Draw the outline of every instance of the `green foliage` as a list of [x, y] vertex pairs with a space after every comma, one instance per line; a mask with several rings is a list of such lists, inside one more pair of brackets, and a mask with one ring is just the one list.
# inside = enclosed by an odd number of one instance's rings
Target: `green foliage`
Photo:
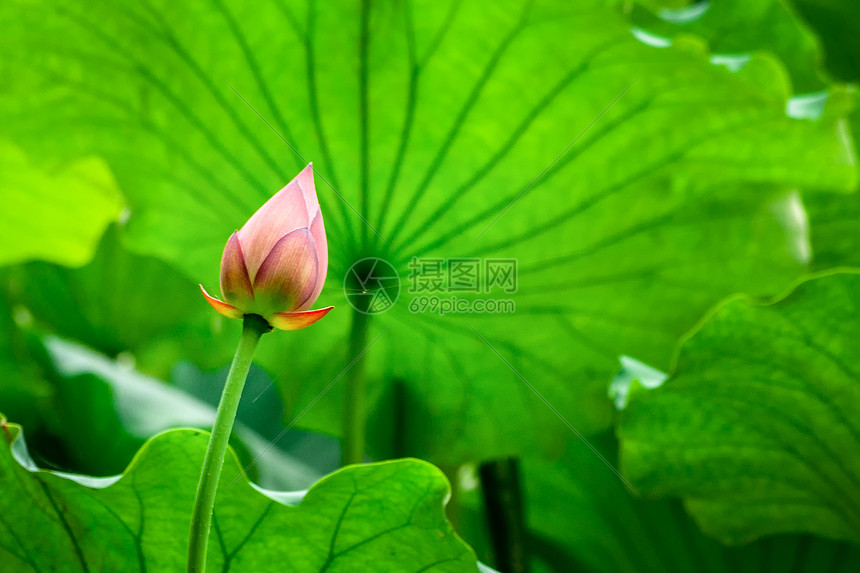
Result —
[[[699, 571], [714, 573], [744, 573], [756, 571], [807, 573], [821, 572], [846, 573], [853, 571], [860, 560], [860, 547], [805, 535], [780, 535], [739, 546], [724, 546], [701, 532], [679, 501], [644, 499], [630, 491], [586, 445], [573, 440], [558, 459], [525, 458], [524, 463], [536, 571], [567, 571], [570, 563], [579, 563], [579, 570], [600, 572], [661, 573]], [[617, 442], [611, 433], [595, 436], [591, 442], [611, 464], [617, 465]], [[559, 511], [558, 493], [562, 491], [566, 502], [564, 511]]]
[[697, 2], [685, 7], [659, 10], [656, 14], [636, 7], [633, 19], [650, 32], [669, 38], [679, 39], [686, 35], [694, 35], [706, 41], [710, 52], [715, 56], [742, 58], [752, 52], [767, 52], [776, 55], [785, 65], [797, 93], [804, 93], [822, 89], [825, 85], [821, 67], [820, 39], [796, 17], [789, 2], [781, 0], [748, 0], [744, 1], [731, 1]]
[[46, 372], [49, 361], [40, 342], [29, 333], [17, 330], [8, 299], [0, 306], [0, 379], [0, 396], [2, 396], [4, 411], [29, 427], [34, 434], [42, 429], [44, 418], [50, 418], [43, 413], [48, 411], [54, 414], [51, 404], [52, 387]]
[[817, 34], [824, 49], [824, 62], [828, 72], [837, 80], [845, 82], [856, 82], [860, 77], [860, 60], [857, 56], [860, 51], [857, 38], [860, 33], [860, 5], [850, 0], [790, 0], [797, 11]]
[[[208, 426], [212, 409], [156, 379], [170, 380], [208, 401], [217, 396], [240, 326], [213, 313], [198, 294], [197, 282], [216, 292], [220, 253], [231, 231], [312, 160], [332, 257], [321, 303], [338, 307], [313, 328], [264, 337], [240, 416], [254, 428], [239, 427], [233, 447], [253, 481], [294, 486], [332, 469], [345, 403], [351, 309], [345, 295], [347, 271], [359, 258], [380, 257], [392, 262], [402, 281], [400, 298], [390, 311], [370, 317], [365, 359], [370, 460], [417, 456], [441, 465], [458, 487], [448, 512], [482, 557], [488, 544], [477, 488], [462, 486], [460, 469], [500, 456], [521, 455], [535, 571], [773, 571], [856, 570], [860, 513], [855, 364], [857, 275], [852, 271], [804, 282], [786, 299], [764, 306], [809, 272], [860, 264], [856, 87], [838, 82], [860, 82], [857, 4], [851, 0], [606, 1], [470, 0], [206, 2], [12, 0], [0, 3], [0, 246], [0, 410], [24, 425], [37, 465], [97, 475], [119, 472], [148, 437], [170, 425]], [[318, 571], [334, 536], [348, 547], [390, 527], [392, 531], [333, 562], [331, 570], [413, 570], [440, 560], [437, 570], [475, 570], [474, 557], [441, 515], [445, 480], [424, 462], [404, 461], [343, 470], [322, 480], [298, 508], [288, 508], [250, 487], [229, 455], [209, 562], [214, 571], [265, 511], [265, 519], [232, 561], [233, 569], [258, 571], [289, 558], [297, 570]], [[10, 557], [46, 570], [95, 570], [180, 570], [203, 435], [182, 430], [148, 441], [121, 480], [105, 488], [20, 466], [5, 447], [0, 455], [0, 571]], [[507, 298], [516, 304], [514, 314], [438, 314], [414, 311], [410, 261], [415, 257], [513, 257], [519, 262], [516, 293], [455, 293], [459, 299]], [[608, 392], [622, 355], [673, 375], [658, 389], [633, 388], [628, 409], [619, 415]], [[613, 466], [620, 448], [625, 476], [645, 495], [683, 499], [639, 500], [570, 430], [583, 434]], [[287, 427], [317, 432], [310, 446], [274, 439]], [[367, 480], [338, 530], [334, 525], [352, 491], [352, 479]], [[11, 450], [25, 460], [20, 438]]]
[[[293, 7], [216, 4], [204, 14], [184, 4], [70, 6], [8, 5], [0, 17], [17, 23], [3, 39], [9, 71], [19, 80], [0, 109], [7, 130], [27, 151], [45, 158], [96, 153], [107, 159], [132, 207], [126, 237], [133, 248], [168, 260], [197, 280], [212, 285], [224, 240], [263, 200], [291, 177], [305, 159], [314, 159], [331, 246], [331, 283], [321, 300], [338, 305], [339, 318], [294, 336], [267, 341], [260, 362], [279, 378], [295, 413], [310, 403], [347, 364], [341, 346], [349, 318], [339, 281], [353, 260], [377, 255], [394, 262], [405, 280], [412, 255], [517, 257], [520, 261], [516, 314], [443, 317], [409, 314], [407, 301], [374, 321], [369, 338], [384, 334], [367, 358], [372, 381], [371, 406], [383, 410], [394, 380], [402, 380], [413, 412], [399, 429], [407, 453], [446, 463], [523, 451], [536, 442], [556, 443], [568, 432], [496, 354], [528, 373], [527, 377], [560, 411], [586, 432], [608, 427], [612, 416], [605, 389], [621, 352], [665, 368], [675, 341], [709, 306], [732, 292], [774, 293], [805, 269], [791, 226], [773, 215], [785, 190], [814, 184], [818, 189], [847, 190], [855, 181], [850, 152], [838, 135], [837, 116], [810, 123], [784, 117], [788, 86], [782, 67], [770, 56], [755, 57], [738, 73], [714, 66], [693, 44], [661, 50], [639, 43], [616, 8], [599, 4], [461, 3], [377, 3], [365, 14], [358, 3], [346, 2]], [[302, 419], [302, 426], [338, 435], [338, 393]], [[383, 456], [392, 453], [388, 426], [373, 430], [372, 452]], [[600, 119], [558, 162], [553, 162], [598, 115]], [[52, 77], [51, 89], [34, 98], [34, 85]], [[78, 116], [74, 138], [60, 118]], [[38, 136], [49, 124], [55, 137]], [[361, 221], [350, 205], [385, 239]]]
[[633, 391], [620, 427], [624, 471], [637, 487], [652, 495], [684, 495], [686, 506], [705, 531], [729, 542], [742, 542], [772, 533], [806, 531], [836, 539], [860, 541], [860, 427], [860, 370], [856, 350], [860, 332], [860, 273], [828, 275], [801, 283], [792, 294], [772, 305], [762, 305], [744, 298], [735, 299], [718, 308], [682, 346], [672, 377], [660, 389]]
[[[813, 2], [806, 0], [795, 0], [797, 9], [818, 34], [825, 48], [825, 63], [827, 71], [836, 79], [847, 82], [860, 82], [860, 44], [857, 40], [860, 23], [860, 4], [845, 0], [825, 0]], [[860, 194], [856, 191], [851, 196], [826, 199], [816, 194], [808, 198], [807, 207], [811, 224], [811, 234], [815, 252], [815, 261], [819, 269], [842, 265], [860, 266], [858, 225], [860, 225]], [[850, 135], [856, 147], [860, 141], [860, 113], [855, 109], [850, 116], [846, 135]]]
[[[857, 231], [860, 225], [860, 187], [853, 194], [841, 197], [832, 197], [826, 200], [819, 196], [810, 197], [806, 205], [811, 225], [811, 237], [814, 248], [814, 261], [817, 268], [822, 269], [845, 265], [860, 266], [860, 235]], [[846, 132], [850, 134], [856, 146], [860, 140], [860, 110], [852, 113]], [[856, 53], [860, 56], [860, 50]]]
[[[209, 555], [211, 570], [260, 572], [289, 570], [299, 572], [338, 571], [475, 571], [475, 555], [450, 529], [441, 507], [449, 489], [442, 473], [425, 462], [405, 460], [345, 468], [318, 483], [306, 493], [264, 492], [253, 488], [240, 473], [240, 467], [231, 456], [225, 464], [215, 517], [214, 538]], [[6, 571], [182, 571], [186, 557], [187, 521], [208, 436], [200, 431], [178, 430], [158, 435], [144, 446], [121, 478], [92, 478], [36, 470], [28, 459], [18, 425], [3, 425], [4, 439], [0, 453], [0, 521], [5, 529], [0, 554]]]
[[[83, 267], [72, 269], [42, 262], [34, 262], [17, 268], [11, 275], [13, 294], [16, 303], [30, 309], [36, 321], [49, 325], [57, 334], [82, 342], [113, 356], [131, 349], [145, 358], [167, 338], [174, 341], [192, 326], [209, 325], [210, 312], [199, 304], [199, 291], [195, 292], [191, 281], [160, 260], [130, 253], [123, 247], [118, 228], [112, 227], [104, 235], [91, 261]], [[171, 367], [177, 358], [175, 351], [167, 368]]]
[[[208, 388], [214, 395], [211, 405], [184, 391], [142, 374], [85, 348], [56, 338], [51, 338], [45, 343], [54, 374], [51, 378], [56, 401], [66, 407], [57, 408], [56, 432], [71, 456], [70, 466], [95, 475], [110, 475], [120, 473], [131, 460], [135, 452], [151, 436], [176, 426], [210, 428], [214, 419], [217, 400], [224, 385], [223, 373], [206, 380]], [[271, 413], [272, 400], [246, 401], [238, 416], [232, 443], [250, 478], [261, 486], [276, 489], [303, 489], [309, 487], [323, 472], [315, 472], [302, 462], [283, 451], [278, 435], [283, 430], [277, 410]], [[253, 371], [246, 388], [249, 395], [258, 395], [272, 382], [259, 371]], [[71, 435], [62, 428], [76, 427], [77, 432]]]
[[122, 201], [108, 165], [101, 158], [76, 155], [66, 161], [56, 162], [49, 166], [36, 165], [24, 151], [8, 141], [0, 140], [0, 186], [3, 190], [3, 208], [0, 212], [0, 265], [36, 259], [72, 266], [83, 265], [91, 257], [93, 248], [107, 225], [119, 216]]

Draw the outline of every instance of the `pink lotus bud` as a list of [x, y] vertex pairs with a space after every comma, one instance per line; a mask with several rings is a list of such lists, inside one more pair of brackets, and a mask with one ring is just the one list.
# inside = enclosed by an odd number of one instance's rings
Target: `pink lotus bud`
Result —
[[230, 318], [241, 318], [246, 314], [259, 314], [272, 326], [284, 330], [295, 330], [309, 326], [327, 314], [333, 307], [314, 310], [307, 310], [318, 298], [325, 280], [328, 262], [328, 252], [323, 220], [314, 185], [312, 164], [305, 169], [261, 207], [239, 231], [234, 232], [228, 241], [222, 257], [220, 283], [224, 302], [210, 296], [200, 284], [201, 289], [208, 302], [221, 314]]

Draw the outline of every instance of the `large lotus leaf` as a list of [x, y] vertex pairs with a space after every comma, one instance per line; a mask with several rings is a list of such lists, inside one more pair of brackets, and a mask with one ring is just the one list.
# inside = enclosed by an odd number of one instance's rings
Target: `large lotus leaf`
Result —
[[39, 165], [20, 148], [5, 140], [0, 140], [0, 187], [4, 204], [0, 210], [0, 265], [32, 260], [45, 260], [69, 266], [81, 266], [92, 257], [100, 236], [109, 223], [118, 219], [123, 202], [106, 162], [98, 158], [74, 156], [72, 161]]
[[[346, 468], [317, 482], [295, 508], [285, 503], [302, 495], [257, 490], [241, 475], [234, 457], [228, 455], [217, 499], [207, 569], [213, 571], [256, 572], [277, 571], [476, 571], [475, 555], [452, 531], [442, 511], [449, 487], [441, 472], [425, 462], [406, 460]], [[0, 556], [5, 570], [73, 572], [90, 571], [123, 571], [174, 572], [184, 569], [191, 508], [208, 435], [191, 429], [163, 433], [146, 443], [122, 477], [99, 479], [38, 470], [27, 457], [19, 426], [4, 423], [0, 468], [0, 525]]]
[[[729, 0], [722, 2], [701, 2], [683, 9], [658, 11], [659, 20], [644, 10], [637, 10], [635, 18], [651, 32], [672, 36], [681, 33], [696, 33], [707, 39], [711, 51], [721, 53], [722, 61], [728, 63], [740, 61], [752, 51], [769, 50], [779, 56], [790, 72], [797, 92], [802, 93], [819, 87], [823, 69], [827, 75], [841, 81], [860, 82], [860, 45], [857, 41], [860, 23], [860, 4], [851, 0], [767, 0], [743, 1]], [[813, 257], [817, 268], [859, 264], [857, 243], [860, 220], [860, 194], [841, 196], [810, 193], [803, 197], [809, 219]], [[789, 107], [797, 115], [815, 119], [821, 115], [824, 100], [818, 93], [793, 100]], [[855, 111], [850, 122], [852, 139], [856, 143], [860, 130], [860, 121]], [[847, 102], [846, 112], [852, 104]]]
[[[399, 423], [399, 445], [374, 439], [375, 454], [396, 449], [442, 461], [497, 455], [552, 442], [569, 431], [522, 381], [526, 380], [569, 421], [586, 432], [608, 425], [612, 415], [604, 389], [622, 353], [665, 367], [676, 339], [715, 301], [735, 291], [774, 292], [804, 268], [803, 234], [793, 218], [797, 203], [782, 192], [800, 186], [844, 191], [853, 185], [854, 167], [836, 113], [815, 121], [792, 120], [783, 113], [789, 88], [783, 68], [769, 56], [756, 56], [735, 72], [711, 64], [696, 41], [661, 50], [638, 42], [616, 3], [510, 2], [344, 2], [244, 5], [228, 1], [208, 7], [162, 2], [51, 5], [6, 3], [0, 9], [2, 69], [16, 81], [0, 100], [0, 119], [17, 144], [42, 158], [97, 153], [106, 158], [133, 207], [127, 235], [133, 248], [166, 258], [209, 286], [214, 284], [224, 241], [266, 197], [283, 185], [306, 161], [313, 160], [331, 248], [330, 283], [320, 302], [339, 304], [332, 317], [299, 334], [264, 338], [259, 359], [279, 380], [295, 416], [314, 403], [300, 424], [338, 435], [339, 418], [349, 312], [339, 288], [350, 263], [367, 255], [390, 259], [405, 282], [412, 255], [501, 257], [518, 259], [519, 283], [515, 299], [516, 314], [442, 317], [410, 313], [408, 292], [392, 310], [372, 319], [367, 365], [374, 416], [372, 437]], [[382, 415], [386, 401], [414, 406], [402, 417]], [[315, 401], [332, 382], [332, 393]]]
[[[860, 564], [860, 547], [806, 535], [783, 535], [771, 537], [741, 546], [725, 546], [703, 534], [678, 501], [642, 499], [632, 493], [602, 460], [584, 443], [573, 439], [559, 459], [549, 460], [528, 456], [523, 459], [523, 479], [528, 495], [530, 542], [537, 571], [569, 571], [571, 563], [578, 563], [581, 571], [600, 572], [661, 573], [697, 571], [716, 573], [750, 573], [761, 571], [776, 573], [816, 573], [822, 571], [845, 573], [856, 570]], [[611, 433], [593, 437], [590, 442], [610, 464], [617, 465], [617, 443]]]
[[623, 471], [637, 488], [647, 494], [680, 496], [705, 531], [731, 542], [745, 541], [766, 534], [803, 531], [842, 540], [860, 541], [860, 364], [857, 351], [860, 334], [860, 273], [846, 273], [818, 277], [802, 283], [782, 301], [767, 305], [739, 297], [718, 308], [682, 346], [672, 377], [656, 390], [633, 389], [620, 426]]

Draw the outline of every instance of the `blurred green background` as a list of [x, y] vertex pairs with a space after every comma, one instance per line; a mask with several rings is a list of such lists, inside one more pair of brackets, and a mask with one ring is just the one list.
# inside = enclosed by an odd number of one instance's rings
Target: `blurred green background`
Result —
[[[413, 456], [440, 466], [455, 488], [447, 516], [480, 559], [505, 571], [854, 571], [860, 563], [860, 370], [855, 282], [850, 272], [811, 279], [794, 297], [759, 312], [757, 303], [777, 300], [808, 274], [859, 264], [860, 212], [858, 199], [856, 83], [860, 80], [860, 8], [851, 0], [598, 1], [446, 0], [140, 2], [5, 2], [0, 8], [0, 316], [0, 413], [23, 426], [31, 454], [41, 467], [101, 476], [121, 473], [147, 438], [171, 426], [207, 427], [241, 328], [204, 304], [197, 283], [217, 293], [218, 267], [225, 239], [311, 160], [331, 251], [328, 279], [317, 306], [336, 305], [330, 316], [307, 330], [265, 336], [249, 381], [234, 445], [246, 465], [276, 441], [248, 474], [267, 488], [303, 489], [338, 466], [343, 410], [351, 407], [339, 379], [349, 363], [352, 310], [343, 290], [347, 270], [359, 259], [378, 256], [396, 267], [404, 288], [392, 309], [370, 317], [365, 365], [369, 462]], [[515, 257], [519, 278], [513, 315], [410, 313], [409, 264], [413, 257]], [[797, 346], [771, 344], [789, 329], [775, 315], [806, 325]], [[653, 370], [671, 375], [660, 390], [643, 391]], [[663, 396], [674, 383], [694, 397], [675, 402]], [[765, 373], [737, 357], [754, 348]], [[719, 402], [726, 395], [746, 397], [753, 406]], [[781, 402], [782, 381], [798, 398]]]

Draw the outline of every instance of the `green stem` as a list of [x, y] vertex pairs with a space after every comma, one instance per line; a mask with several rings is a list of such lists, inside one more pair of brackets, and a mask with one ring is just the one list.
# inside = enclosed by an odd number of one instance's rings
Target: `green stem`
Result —
[[367, 416], [366, 388], [364, 372], [364, 356], [365, 352], [369, 319], [369, 315], [357, 309], [353, 313], [352, 323], [350, 335], [349, 360], [350, 367], [347, 378], [347, 387], [346, 402], [344, 406], [344, 433], [342, 457], [342, 465], [347, 465], [361, 463], [365, 447], [366, 424]]
[[258, 315], [249, 314], [244, 317], [242, 335], [230, 369], [217, 411], [202, 469], [193, 510], [188, 549], [187, 573], [203, 573], [205, 568], [208, 540], [217, 488], [231, 433], [242, 393], [256, 347], [262, 335], [272, 329], [267, 322]]
[[529, 564], [526, 543], [526, 530], [522, 485], [520, 477], [520, 464], [517, 458], [511, 457], [487, 462], [480, 466], [480, 476], [488, 527], [495, 557], [496, 568], [507, 573], [529, 573]]

